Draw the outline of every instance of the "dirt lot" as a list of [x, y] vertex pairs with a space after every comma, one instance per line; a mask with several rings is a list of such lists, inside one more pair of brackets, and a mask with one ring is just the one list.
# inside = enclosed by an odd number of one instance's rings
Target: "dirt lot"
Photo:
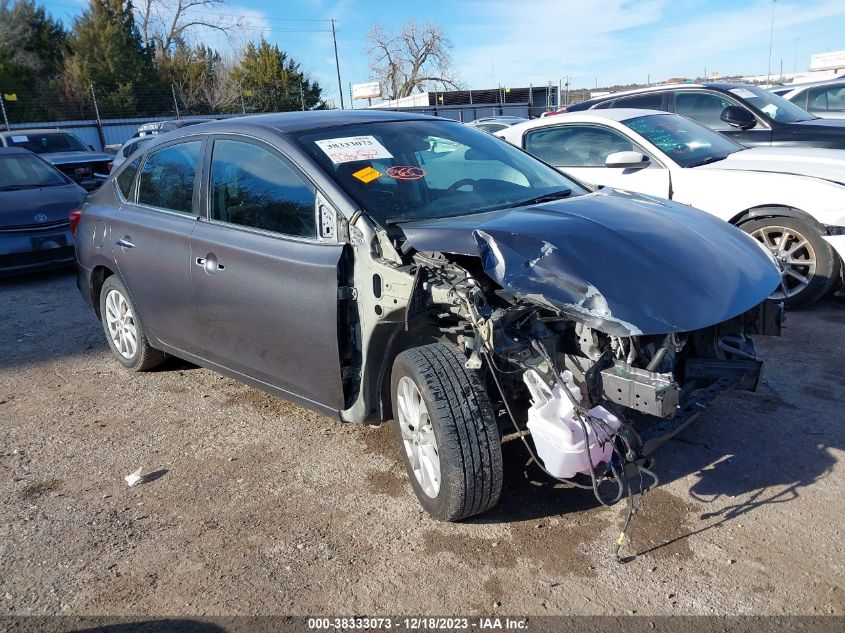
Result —
[[[458, 614], [845, 614], [845, 558], [842, 554], [845, 497], [845, 305], [831, 301], [789, 316], [784, 338], [759, 341], [769, 369], [761, 391], [721, 397], [695, 426], [657, 452], [657, 470], [664, 485], [646, 497], [645, 508], [636, 518], [626, 552], [639, 554], [631, 563], [617, 564], [611, 557], [625, 507], [597, 508], [591, 494], [556, 488], [532, 469], [526, 470], [524, 449], [517, 444], [506, 445], [506, 489], [498, 509], [466, 524], [440, 524], [427, 517], [414, 500], [390, 429], [343, 425], [216, 374], [174, 360], [155, 373], [135, 376], [111, 359], [99, 324], [84, 306], [68, 272], [0, 281], [0, 613], [13, 614]], [[147, 474], [143, 484], [128, 489], [122, 478], [141, 466]]]

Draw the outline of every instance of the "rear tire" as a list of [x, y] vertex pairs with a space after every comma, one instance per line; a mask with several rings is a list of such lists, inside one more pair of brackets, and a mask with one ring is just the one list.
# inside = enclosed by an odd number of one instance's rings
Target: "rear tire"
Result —
[[782, 280], [786, 287], [786, 294], [782, 287], [777, 289], [771, 298], [783, 301], [788, 307], [797, 308], [810, 305], [819, 299], [830, 290], [837, 279], [840, 265], [839, 258], [830, 246], [822, 237], [817, 228], [807, 222], [789, 217], [776, 217], [755, 219], [741, 224], [739, 228], [750, 234], [763, 244], [773, 254], [782, 270]]
[[165, 353], [150, 346], [134, 306], [125, 287], [117, 277], [113, 275], [104, 280], [100, 293], [100, 315], [107, 341], [113, 354], [125, 368], [138, 372], [147, 371], [161, 364], [168, 357]]
[[465, 367], [466, 358], [454, 345], [432, 344], [404, 351], [396, 357], [392, 371], [391, 386], [395, 430], [412, 485], [420, 503], [431, 516], [444, 521], [457, 521], [483, 512], [497, 505], [501, 491], [503, 469], [500, 437], [490, 401], [479, 375]]

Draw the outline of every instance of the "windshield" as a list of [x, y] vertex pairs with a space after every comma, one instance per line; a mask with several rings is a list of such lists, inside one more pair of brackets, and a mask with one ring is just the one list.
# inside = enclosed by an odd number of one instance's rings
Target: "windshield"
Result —
[[76, 151], [91, 152], [90, 148], [72, 134], [59, 132], [53, 133], [39, 133], [33, 134], [22, 131], [20, 134], [14, 134], [6, 138], [9, 145], [13, 147], [21, 147], [38, 154]]
[[658, 114], [637, 117], [624, 121], [625, 125], [657, 147], [682, 167], [692, 167], [718, 161], [744, 148], [722, 135], [681, 116], [672, 114]]
[[348, 194], [381, 226], [401, 221], [474, 214], [515, 205], [546, 196], [557, 197], [587, 193], [584, 189], [554, 169], [505, 142], [461, 123], [445, 121], [410, 120], [406, 121], [377, 122], [302, 132], [294, 136], [304, 148]]
[[10, 154], [8, 155], [0, 155], [0, 190], [54, 186], [67, 184], [65, 178], [56, 170], [42, 160], [27, 154]]
[[764, 116], [773, 121], [783, 123], [787, 123], [811, 120], [817, 118], [802, 108], [767, 90], [752, 86], [745, 86], [731, 89], [730, 93], [742, 99], [759, 110]]

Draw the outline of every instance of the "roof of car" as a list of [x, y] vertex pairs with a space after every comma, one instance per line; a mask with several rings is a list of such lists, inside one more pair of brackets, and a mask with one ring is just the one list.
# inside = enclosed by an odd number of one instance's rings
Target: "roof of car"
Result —
[[778, 86], [774, 89], [781, 91], [786, 90], [791, 92], [792, 91], [812, 87], [828, 85], [838, 85], [840, 84], [845, 85], [845, 76], [842, 76], [834, 78], [830, 78], [823, 80], [819, 80]]
[[243, 125], [269, 128], [282, 133], [312, 130], [347, 125], [385, 121], [424, 120], [451, 120], [414, 113], [406, 113], [384, 110], [366, 109], [362, 110], [330, 110], [280, 113], [253, 115], [214, 121], [190, 126], [190, 131], [179, 129], [183, 133], [192, 133], [212, 130], [216, 128], [229, 128]]
[[67, 130], [62, 130], [58, 128], [38, 128], [36, 129], [19, 129], [4, 131], [0, 132], [0, 135], [5, 136], [36, 134], [52, 133], [61, 132], [67, 132]]
[[755, 87], [751, 84], [722, 82], [706, 82], [704, 83], [688, 83], [664, 84], [610, 93], [601, 97], [597, 97], [573, 105], [581, 105], [584, 103], [596, 103], [603, 102], [626, 96], [671, 90], [699, 89], [704, 88], [720, 90], [725, 91], [740, 87]]
[[539, 118], [524, 122], [502, 131], [496, 135], [503, 135], [509, 130], [526, 130], [541, 127], [551, 126], [569, 121], [577, 120], [579, 122], [599, 122], [603, 120], [609, 120], [621, 122], [634, 118], [651, 115], [676, 116], [664, 111], [646, 109], [620, 108], [613, 109], [583, 110], [569, 113], [563, 113], [550, 117]]
[[29, 150], [19, 147], [0, 147], [0, 155], [13, 154], [33, 154]]

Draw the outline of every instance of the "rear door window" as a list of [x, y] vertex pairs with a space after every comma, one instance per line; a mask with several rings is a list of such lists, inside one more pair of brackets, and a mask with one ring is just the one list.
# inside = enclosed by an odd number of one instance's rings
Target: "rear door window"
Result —
[[167, 146], [150, 152], [147, 156], [140, 174], [137, 203], [171, 211], [186, 214], [193, 214], [193, 192], [198, 159], [202, 143], [200, 139]]
[[215, 220], [296, 237], [316, 238], [315, 205], [315, 190], [287, 161], [269, 150], [252, 143], [218, 138], [214, 143], [211, 162], [210, 217]]
[[613, 108], [630, 108], [645, 109], [664, 110], [663, 103], [663, 93], [649, 93], [644, 94], [618, 98], [613, 103]]
[[811, 112], [845, 112], [845, 86], [822, 86], [811, 88], [807, 91], [808, 95], [808, 110]]

